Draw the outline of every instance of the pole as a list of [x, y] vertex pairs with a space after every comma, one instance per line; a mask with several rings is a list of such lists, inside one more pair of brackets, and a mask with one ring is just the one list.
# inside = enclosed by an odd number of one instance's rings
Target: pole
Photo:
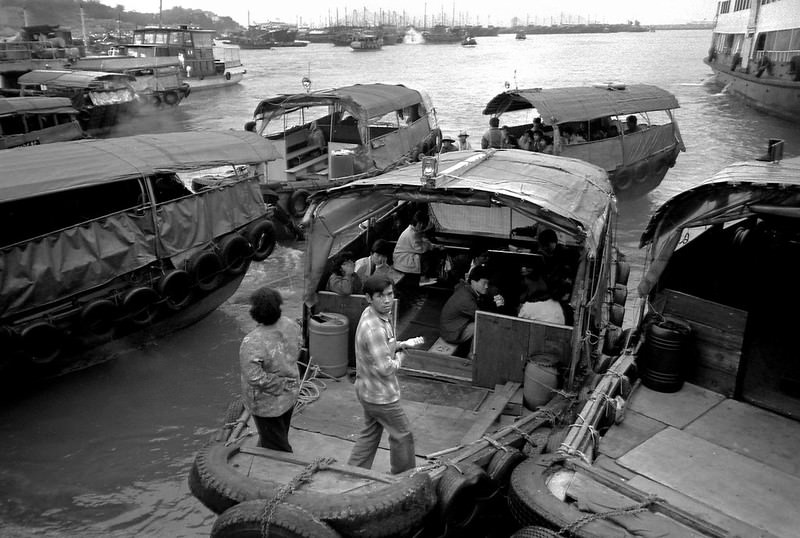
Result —
[[84, 47], [88, 45], [87, 37], [86, 34], [85, 23], [83, 5], [82, 3], [79, 3], [80, 9], [81, 24], [82, 32], [82, 36]]
[[162, 4], [163, 0], [159, 0], [159, 28], [163, 27], [162, 26]]

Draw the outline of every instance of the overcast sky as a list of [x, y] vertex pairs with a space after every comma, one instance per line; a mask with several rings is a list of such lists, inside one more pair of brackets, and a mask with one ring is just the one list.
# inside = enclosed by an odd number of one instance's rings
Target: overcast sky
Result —
[[[669, 1], [643, 0], [496, 0], [492, 1], [478, 0], [439, 1], [407, 0], [401, 3], [382, 0], [363, 0], [339, 3], [335, 0], [306, 0], [299, 2], [268, 0], [161, 0], [164, 11], [177, 6], [210, 11], [222, 16], [229, 16], [243, 25], [250, 23], [280, 20], [284, 22], [321, 26], [326, 24], [329, 17], [335, 21], [337, 10], [342, 23], [346, 12], [369, 10], [375, 13], [396, 11], [401, 17], [404, 9], [409, 18], [414, 17], [421, 20], [426, 12], [429, 22], [433, 17], [440, 18], [443, 12], [449, 22], [455, 13], [455, 21], [501, 26], [510, 25], [511, 17], [518, 17], [522, 23], [549, 23], [551, 16], [556, 22], [563, 17], [564, 21], [585, 22], [587, 17], [593, 21], [617, 23], [638, 19], [642, 24], [659, 24], [678, 23], [713, 19], [718, 0], [673, 0]], [[113, 6], [121, 4], [129, 11], [158, 13], [159, 0], [101, 0], [105, 4]]]

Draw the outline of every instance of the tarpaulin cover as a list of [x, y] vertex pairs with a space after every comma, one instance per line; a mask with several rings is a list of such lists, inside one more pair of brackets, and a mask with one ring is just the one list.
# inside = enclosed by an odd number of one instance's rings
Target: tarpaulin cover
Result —
[[[611, 186], [603, 170], [586, 162], [519, 150], [476, 151], [443, 154], [440, 158], [437, 188], [422, 189], [420, 163], [411, 164], [374, 178], [354, 181], [344, 186], [317, 193], [311, 198], [314, 205], [308, 238], [306, 265], [306, 299], [310, 304], [314, 299], [315, 284], [320, 280], [331, 249], [339, 236], [349, 232], [373, 214], [377, 214], [401, 200], [435, 204], [456, 204], [486, 208], [508, 215], [511, 210], [548, 225], [571, 237], [591, 256], [602, 241], [601, 235], [610, 213], [616, 210]], [[506, 223], [507, 229], [500, 231], [510, 237], [513, 219], [490, 219]], [[473, 233], [467, 221], [463, 233]], [[456, 226], [450, 218], [450, 226]]]
[[676, 134], [671, 124], [654, 126], [624, 136], [594, 141], [586, 143], [563, 146], [560, 155], [588, 161], [601, 167], [608, 171], [612, 171], [624, 165], [628, 165], [642, 161], [649, 157], [674, 148], [677, 143]]
[[66, 70], [34, 70], [24, 74], [18, 78], [18, 82], [21, 87], [44, 84], [68, 88], [92, 88], [103, 87], [103, 83], [115, 83], [117, 86], [127, 84], [136, 79], [132, 75], [94, 71]]
[[77, 114], [77, 110], [73, 107], [69, 98], [63, 97], [40, 97], [22, 97], [0, 98], [0, 116], [22, 113], [41, 114], [63, 113], [70, 114]]
[[539, 88], [507, 91], [496, 96], [485, 107], [483, 114], [490, 115], [498, 115], [506, 112], [531, 108], [536, 108], [545, 123], [550, 124], [577, 121], [585, 121], [605, 116], [634, 114], [649, 111], [679, 109], [678, 101], [671, 93], [651, 85], [628, 85], [616, 90], [614, 86], [597, 86], [553, 88], [543, 89]]
[[150, 175], [158, 171], [177, 171], [235, 164], [253, 164], [274, 160], [275, 153], [266, 140], [254, 133], [243, 131], [226, 131], [222, 132], [189, 132], [141, 135], [101, 140], [84, 140], [19, 148], [9, 151], [0, 152], [0, 202], [58, 191]]
[[751, 208], [757, 204], [792, 209], [800, 208], [800, 156], [777, 163], [767, 162], [744, 162], [729, 166], [697, 186], [675, 196], [661, 206], [652, 217], [641, 238], [640, 248], [652, 244], [648, 256], [651, 266], [639, 286], [639, 294], [646, 295], [655, 286], [674, 251], [683, 229], [708, 225], [746, 218], [756, 213]]

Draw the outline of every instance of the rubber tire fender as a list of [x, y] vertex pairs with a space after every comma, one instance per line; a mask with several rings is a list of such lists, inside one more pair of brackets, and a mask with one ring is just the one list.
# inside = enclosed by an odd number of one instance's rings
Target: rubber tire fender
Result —
[[229, 81], [230, 79], [231, 81], [231, 74], [230, 72], [226, 72], [225, 75], [225, 79]]
[[97, 299], [86, 304], [82, 310], [80, 316], [80, 324], [83, 331], [93, 336], [100, 337], [111, 336], [114, 330], [114, 321], [118, 312], [116, 304], [112, 301], [108, 299]]
[[156, 316], [158, 311], [159, 294], [151, 288], [146, 286], [139, 286], [127, 292], [122, 302], [122, 309], [125, 314], [125, 318], [133, 324], [137, 326], [144, 326], [150, 324]]
[[157, 287], [159, 293], [164, 300], [164, 305], [171, 310], [177, 311], [187, 306], [191, 299], [191, 293], [192, 277], [187, 271], [179, 269], [174, 269], [167, 272], [159, 281]]
[[625, 305], [627, 299], [628, 293], [627, 286], [619, 283], [617, 283], [612, 289], [612, 303], [620, 305]]
[[513, 534], [510, 538], [561, 538], [561, 535], [554, 531], [553, 531], [546, 527], [540, 526], [527, 526], [520, 529]]
[[603, 354], [611, 356], [618, 356], [621, 351], [621, 347], [624, 343], [621, 339], [624, 333], [621, 327], [611, 324], [606, 329], [602, 351]]
[[[297, 506], [289, 504], [278, 504], [275, 508], [268, 530], [270, 537], [279, 538], [337, 538], [341, 536], [328, 525], [315, 518], [311, 513]], [[262, 520], [268, 500], [253, 500], [232, 507], [219, 516], [214, 523], [210, 534], [211, 538], [262, 538]]]
[[254, 250], [249, 241], [244, 237], [236, 232], [223, 238], [219, 245], [220, 255], [226, 272], [231, 275], [239, 275], [246, 271]]
[[206, 291], [212, 290], [219, 286], [222, 277], [223, 267], [220, 258], [214, 252], [208, 251], [201, 251], [194, 254], [190, 259], [187, 265], [187, 269], [195, 286], [201, 290]]
[[636, 165], [634, 169], [633, 179], [637, 184], [641, 184], [647, 182], [650, 176], [651, 168], [650, 164], [647, 159]]
[[246, 230], [245, 235], [251, 246], [252, 250], [252, 259], [258, 261], [262, 261], [268, 258], [274, 250], [276, 245], [276, 236], [274, 226], [269, 220], [260, 220], [250, 225]]
[[615, 304], [611, 304], [609, 311], [609, 322], [614, 325], [622, 326], [624, 320], [625, 312], [625, 308], [623, 305]]
[[226, 442], [234, 430], [235, 424], [240, 418], [245, 410], [244, 402], [242, 398], [237, 398], [231, 401], [226, 409], [220, 430], [213, 435], [213, 440], [217, 442]]
[[623, 261], [617, 261], [616, 264], [615, 279], [615, 283], [627, 286], [629, 278], [630, 272], [630, 266], [627, 262]]
[[507, 450], [498, 449], [493, 455], [487, 466], [487, 474], [491, 480], [495, 483], [496, 487], [503, 488], [507, 486], [511, 473], [516, 466], [523, 461], [526, 457], [521, 451], [512, 447], [507, 447]]
[[154, 94], [153, 96], [152, 94], [151, 102], [152, 106], [156, 108], [160, 108], [162, 105], [162, 100], [159, 95]]
[[312, 195], [309, 191], [304, 189], [298, 189], [293, 191], [289, 198], [287, 206], [290, 214], [291, 215], [296, 218], [302, 218], [309, 206], [308, 198]]
[[177, 93], [173, 91], [170, 91], [165, 93], [163, 98], [165, 103], [170, 106], [174, 106], [179, 103], [179, 97]]
[[621, 169], [620, 171], [615, 173], [612, 182], [613, 187], [618, 190], [623, 191], [628, 189], [632, 185], [633, 181], [632, 175], [630, 170], [626, 169]]
[[39, 320], [29, 325], [22, 330], [20, 334], [21, 344], [26, 353], [30, 358], [31, 362], [38, 365], [47, 365], [52, 363], [61, 353], [63, 336], [60, 330], [55, 326], [49, 322], [44, 320]]
[[[436, 504], [436, 493], [428, 473], [420, 472], [383, 487], [359, 493], [334, 495], [299, 489], [286, 500], [309, 511], [316, 517], [325, 522], [344, 535], [380, 538], [399, 535], [419, 525]], [[226, 447], [223, 443], [212, 443], [199, 451], [189, 473], [189, 487], [195, 497], [210, 510], [219, 514], [236, 504], [251, 500], [272, 498], [283, 484], [252, 478], [240, 473], [227, 462], [239, 451], [239, 442]]]
[[446, 522], [448, 528], [463, 528], [469, 525], [477, 516], [480, 509], [479, 499], [490, 497], [495, 488], [488, 474], [477, 464], [470, 462], [461, 462], [456, 465], [449, 465], [441, 476], [437, 485], [437, 494], [439, 498], [439, 504], [440, 518]]

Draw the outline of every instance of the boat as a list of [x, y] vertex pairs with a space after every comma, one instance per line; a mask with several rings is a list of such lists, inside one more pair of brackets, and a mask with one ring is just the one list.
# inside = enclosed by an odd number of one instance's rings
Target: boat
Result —
[[431, 29], [422, 32], [424, 43], [429, 44], [443, 44], [460, 43], [463, 38], [463, 32], [447, 26], [441, 25], [434, 25]]
[[518, 40], [526, 40], [527, 37], [525, 31], [517, 31], [515, 35], [515, 39]]
[[[399, 85], [376, 84], [361, 84], [349, 86], [292, 94], [281, 94], [264, 99], [256, 107], [254, 112], [255, 130], [268, 141], [279, 157], [267, 164], [266, 175], [261, 184], [266, 201], [275, 205], [276, 227], [293, 235], [303, 235], [297, 226], [308, 208], [308, 198], [311, 193], [363, 177], [377, 175], [419, 156], [434, 153], [440, 144], [441, 133], [437, 126], [434, 108], [426, 93]], [[325, 140], [310, 140], [312, 122], [316, 123]]]
[[[512, 469], [530, 452], [544, 449], [552, 421], [567, 420], [583, 385], [594, 378], [592, 368], [612, 319], [610, 289], [623, 284], [618, 276], [630, 270], [616, 249], [616, 207], [611, 187], [603, 169], [581, 161], [522, 151], [477, 150], [448, 153], [314, 194], [308, 214], [303, 321], [306, 335], [304, 383], [315, 384], [319, 397], [298, 402], [289, 437], [295, 451], [289, 454], [256, 447], [251, 419], [240, 405], [232, 404], [224, 418], [225, 427], [212, 442], [198, 451], [189, 476], [189, 487], [197, 499], [219, 516], [213, 529], [257, 523], [276, 496], [346, 536], [411, 536], [423, 526], [427, 536], [472, 536], [481, 518], [488, 518], [500, 528], [513, 519], [504, 510], [503, 492]], [[392, 315], [398, 341], [421, 336], [425, 344], [407, 351], [400, 372], [404, 406], [412, 418], [418, 466], [404, 473], [389, 476], [387, 452], [380, 449], [373, 470], [338, 463], [346, 460], [363, 414], [346, 371], [352, 371], [355, 328], [366, 304], [363, 295], [339, 295], [323, 290], [330, 273], [330, 262], [341, 249], [365, 256], [377, 236], [392, 243], [415, 211], [427, 211], [433, 224], [430, 235], [450, 257], [465, 253], [480, 237], [503, 275], [496, 280], [507, 297], [519, 297], [515, 290], [521, 267], [540, 263], [535, 229], [556, 229], [566, 257], [574, 261], [569, 301], [575, 312], [569, 326], [542, 322], [500, 313], [478, 311], [472, 361], [439, 337], [438, 316], [455, 283], [444, 275], [434, 284], [420, 288], [420, 296], [408, 308], [394, 308]], [[533, 379], [546, 381], [532, 372], [540, 366], [551, 376], [541, 392]], [[293, 488], [302, 472], [307, 481]], [[563, 379], [562, 390], [557, 390], [557, 376]]]
[[106, 134], [120, 122], [138, 113], [139, 103], [134, 89], [135, 77], [127, 74], [95, 71], [73, 70], [37, 69], [28, 72], [18, 78], [19, 96], [68, 97], [78, 112], [78, 121], [85, 132], [90, 135]]
[[[639, 242], [646, 251], [646, 267], [638, 289], [642, 298], [630, 344], [612, 368], [619, 383], [610, 378], [600, 383], [580, 415], [556, 453], [525, 461], [511, 474], [510, 501], [526, 522], [545, 521], [550, 529], [568, 528], [570, 537], [637, 535], [680, 536], [796, 536], [800, 518], [794, 504], [800, 483], [795, 447], [800, 434], [799, 370], [792, 344], [798, 314], [786, 306], [800, 296], [795, 276], [800, 258], [797, 245], [800, 190], [800, 158], [778, 161], [748, 161], [730, 165], [705, 181], [671, 198], [654, 212]], [[757, 290], [741, 285], [742, 281], [757, 283]]]
[[713, 71], [716, 84], [754, 108], [795, 122], [800, 120], [800, 47], [796, 36], [800, 34], [800, 0], [783, 0], [779, 2], [718, 3], [709, 55], [703, 60]]
[[[678, 154], [686, 149], [672, 111], [679, 107], [678, 101], [671, 93], [652, 85], [629, 85], [604, 83], [590, 86], [555, 88], [514, 89], [498, 94], [486, 106], [482, 114], [498, 117], [507, 114], [500, 123], [508, 123], [510, 134], [518, 138], [533, 126], [535, 112], [541, 118], [544, 135], [550, 146], [547, 150], [557, 155], [585, 160], [602, 167], [608, 172], [616, 195], [620, 200], [639, 197], [656, 188], [676, 161]], [[638, 120], [636, 132], [626, 132], [626, 118], [633, 114]], [[582, 135], [579, 142], [564, 143], [564, 135], [568, 132]]]
[[467, 35], [462, 39], [461, 45], [467, 47], [476, 46], [477, 42], [474, 37]]
[[61, 28], [57, 25], [24, 26], [16, 36], [0, 41], [0, 88], [5, 90], [18, 88], [16, 81], [19, 76], [34, 69], [64, 69], [73, 60], [85, 54], [84, 47], [73, 42], [70, 30]]
[[4, 149], [22, 146], [43, 144], [81, 139], [86, 137], [77, 119], [78, 113], [68, 98], [54, 97], [12, 97], [10, 98], [0, 98], [0, 149]]
[[650, 31], [650, 27], [646, 26], [642, 26], [638, 20], [630, 20], [625, 23], [611, 24], [600, 23], [578, 24], [531, 25], [526, 26], [526, 33], [535, 35], [544, 34], [573, 34], [596, 33], [615, 33], [628, 32], [637, 33]]
[[133, 42], [126, 45], [128, 55], [141, 58], [164, 57], [177, 58], [180, 64], [183, 78], [189, 85], [192, 91], [211, 89], [233, 85], [241, 81], [246, 73], [246, 69], [241, 64], [239, 46], [234, 44], [214, 43], [215, 31], [181, 25], [172, 27], [146, 27], [133, 29]]
[[[183, 132], [64, 142], [1, 151], [0, 216], [3, 226], [0, 255], [3, 277], [0, 283], [0, 337], [4, 349], [0, 361], [4, 384], [31, 383], [112, 358], [127, 344], [131, 346], [193, 323], [214, 310], [236, 290], [252, 260], [266, 258], [274, 246], [274, 230], [253, 174], [247, 168], [274, 157], [258, 135], [242, 132]], [[185, 186], [191, 173], [230, 174], [226, 188], [196, 194]]]
[[365, 32], [356, 35], [352, 42], [350, 44], [351, 49], [355, 51], [363, 51], [378, 50], [382, 49], [384, 43], [384, 39], [373, 33], [369, 32]]
[[77, 59], [69, 65], [70, 69], [97, 71], [126, 74], [134, 77], [131, 85], [138, 95], [140, 104], [144, 104], [156, 109], [178, 106], [190, 93], [190, 87], [188, 83], [183, 81], [180, 64], [176, 58], [168, 58], [156, 57], [140, 58], [125, 56], [96, 56]]

